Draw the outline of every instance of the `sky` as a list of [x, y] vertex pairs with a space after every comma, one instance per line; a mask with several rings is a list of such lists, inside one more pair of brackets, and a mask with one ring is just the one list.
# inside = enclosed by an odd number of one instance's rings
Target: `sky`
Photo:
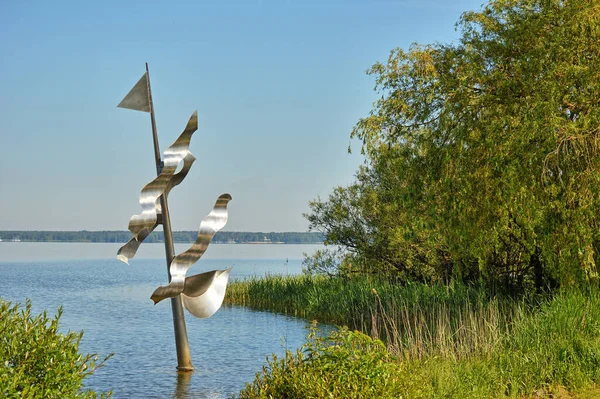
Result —
[[364, 72], [376, 62], [385, 62], [392, 48], [408, 49], [411, 43], [456, 42], [461, 34], [454, 27], [463, 11], [480, 9], [483, 1], [420, 0], [374, 1], [111, 1], [30, 1], [2, 0], [0, 10], [0, 230], [126, 230], [130, 216], [142, 212], [138, 200], [141, 188], [155, 177], [150, 115], [115, 107], [144, 73], [148, 61], [161, 151], [168, 147], [181, 133], [194, 109], [199, 113], [199, 128], [192, 138], [190, 149], [197, 159], [186, 179], [168, 197], [173, 230], [196, 230], [221, 193], [231, 193], [227, 231], [306, 231], [309, 226], [302, 214], [310, 211], [309, 202], [319, 197], [325, 200], [334, 187], [349, 185], [362, 161], [359, 142], [350, 140], [350, 132], [359, 119], [367, 116], [379, 94], [374, 92], [374, 78]]

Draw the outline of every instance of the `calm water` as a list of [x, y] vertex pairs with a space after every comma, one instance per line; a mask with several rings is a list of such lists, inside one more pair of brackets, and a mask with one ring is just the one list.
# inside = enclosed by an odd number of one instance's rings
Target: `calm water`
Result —
[[[188, 335], [195, 372], [190, 375], [179, 375], [175, 370], [176, 362], [170, 301], [163, 301], [154, 307], [149, 297], [155, 288], [168, 282], [162, 244], [144, 244], [129, 266], [117, 261], [114, 256], [120, 244], [23, 243], [0, 242], [0, 297], [13, 302], [22, 302], [31, 298], [36, 314], [45, 309], [54, 314], [58, 306], [63, 306], [62, 330], [85, 330], [80, 350], [101, 355], [116, 353], [106, 365], [86, 380], [86, 387], [101, 391], [114, 390], [114, 398], [225, 398], [237, 393], [265, 365], [265, 356], [301, 346], [307, 333], [307, 323], [299, 319], [236, 307], [222, 308], [210, 319], [197, 319], [186, 313]], [[232, 279], [265, 274], [296, 274], [300, 272], [302, 252], [313, 253], [320, 245], [238, 245], [216, 244], [211, 246], [203, 258], [187, 274], [233, 266]], [[176, 254], [186, 249], [188, 245], [176, 245]]]

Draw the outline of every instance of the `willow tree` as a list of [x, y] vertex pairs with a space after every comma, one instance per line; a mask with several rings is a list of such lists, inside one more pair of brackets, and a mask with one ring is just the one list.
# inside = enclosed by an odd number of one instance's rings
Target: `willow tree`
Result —
[[403, 276], [431, 279], [455, 277], [483, 279], [520, 287], [571, 284], [598, 278], [600, 189], [600, 4], [595, 0], [493, 0], [477, 12], [464, 13], [458, 23], [462, 38], [455, 44], [414, 45], [407, 51], [393, 49], [386, 63], [376, 63], [369, 71], [376, 79], [376, 91], [382, 94], [368, 117], [359, 120], [351, 135], [361, 140], [366, 160], [353, 187], [338, 188], [327, 201], [313, 201], [308, 217], [312, 228], [326, 232], [329, 243], [347, 245], [344, 239], [353, 236], [351, 230], [359, 225], [360, 246], [351, 248], [365, 269], [373, 265], [386, 265]]

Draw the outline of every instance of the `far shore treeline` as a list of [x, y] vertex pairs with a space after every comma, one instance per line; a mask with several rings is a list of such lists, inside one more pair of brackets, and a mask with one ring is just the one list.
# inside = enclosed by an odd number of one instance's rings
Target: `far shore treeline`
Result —
[[[131, 233], [127, 231], [84, 231], [0, 231], [0, 240], [5, 241], [54, 242], [83, 242], [106, 243], [125, 243], [131, 238]], [[214, 236], [213, 243], [271, 243], [294, 244], [315, 244], [322, 243], [325, 237], [319, 232], [226, 232], [220, 231]], [[174, 231], [173, 236], [173, 242], [186, 243], [195, 241], [198, 233], [194, 231]], [[148, 243], [164, 242], [163, 232], [153, 232], [144, 241]]]

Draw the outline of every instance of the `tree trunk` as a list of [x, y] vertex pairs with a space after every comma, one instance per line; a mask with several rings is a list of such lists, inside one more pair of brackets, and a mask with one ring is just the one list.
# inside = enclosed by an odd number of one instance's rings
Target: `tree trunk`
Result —
[[538, 247], [532, 255], [530, 259], [530, 265], [533, 270], [534, 276], [534, 280], [536, 291], [536, 293], [541, 294], [543, 287], [543, 273], [542, 266], [540, 258], [540, 252]]

